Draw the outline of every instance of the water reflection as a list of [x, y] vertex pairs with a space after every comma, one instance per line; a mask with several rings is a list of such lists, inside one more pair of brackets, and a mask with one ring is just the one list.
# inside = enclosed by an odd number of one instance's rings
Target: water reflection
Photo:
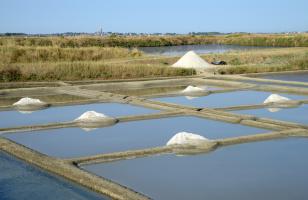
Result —
[[193, 50], [194, 51], [198, 54], [220, 53], [223, 53], [229, 51], [251, 50], [255, 49], [259, 49], [269, 48], [271, 47], [254, 47], [248, 46], [228, 45], [213, 44], [210, 44], [206, 45], [188, 45], [174, 46], [154, 47], [140, 47], [139, 49], [146, 53], [147, 54], [153, 55], [174, 56], [181, 56], [188, 52], [189, 51]]

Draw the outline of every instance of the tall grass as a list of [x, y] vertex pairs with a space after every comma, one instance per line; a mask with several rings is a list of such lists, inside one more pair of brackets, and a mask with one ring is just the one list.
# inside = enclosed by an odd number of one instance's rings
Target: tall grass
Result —
[[105, 64], [102, 62], [90, 62], [71, 62], [49, 63], [35, 63], [15, 64], [11, 64], [5, 67], [0, 67], [0, 81], [38, 81], [61, 80], [76, 80], [99, 79], [126, 79], [130, 78], [172, 76], [179, 76], [192, 75], [196, 73], [195, 70], [189, 69], [185, 69], [175, 68], [158, 65], [157, 66], [137, 65], [132, 63], [130, 64]]
[[[272, 72], [287, 71], [304, 70], [308, 70], [308, 48], [302, 48], [292, 49], [286, 48], [288, 49], [272, 50], [268, 50], [264, 52], [259, 51], [255, 51], [243, 53], [239, 53], [237, 57], [232, 58], [232, 54], [225, 57], [230, 59], [230, 63], [229, 61], [230, 66], [220, 68], [216, 70], [217, 73], [222, 74], [238, 74], [251, 73]], [[235, 60], [237, 62], [231, 62]]]
[[44, 62], [51, 61], [49, 62], [68, 61], [97, 61], [107, 59], [117, 58], [134, 57], [139, 57], [143, 53], [135, 49], [131, 50], [125, 48], [113, 47], [106, 47], [102, 48], [98, 47], [76, 48], [71, 48], [49, 47], [33, 47], [11, 46], [0, 46], [0, 57], [1, 63], [21, 63], [40, 62]]
[[250, 46], [266, 46], [289, 47], [308, 47], [308, 34], [237, 34], [232, 34], [234, 35], [204, 36], [187, 35], [179, 36], [110, 36], [98, 37], [94, 36], [62, 37], [0, 37], [0, 45], [5, 46], [11, 45], [16, 46], [39, 46], [44, 47], [49, 46], [67, 48], [94, 47], [130, 47], [163, 46], [188, 45], [195, 44], [232, 44]]

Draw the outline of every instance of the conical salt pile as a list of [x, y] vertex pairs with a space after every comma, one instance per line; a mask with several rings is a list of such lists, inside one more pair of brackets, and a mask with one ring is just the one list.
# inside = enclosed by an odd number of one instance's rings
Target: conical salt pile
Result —
[[262, 103], [282, 103], [290, 100], [289, 98], [281, 96], [277, 94], [272, 94]]
[[196, 144], [204, 141], [208, 141], [210, 140], [202, 136], [192, 133], [183, 132], [179, 132], [170, 139], [167, 143], [167, 145], [173, 145], [190, 144]]
[[187, 68], [202, 69], [206, 69], [212, 66], [210, 64], [204, 60], [198, 55], [193, 51], [190, 51], [188, 52], [174, 64], [173, 63], [172, 67]]
[[183, 93], [191, 93], [198, 92], [202, 92], [206, 91], [206, 88], [203, 88], [189, 85], [189, 86], [185, 88], [182, 92]]
[[42, 101], [38, 99], [34, 99], [27, 97], [23, 98], [22, 97], [19, 101], [14, 103], [13, 105], [15, 106], [19, 106], [32, 105], [44, 104], [44, 102], [42, 102]]
[[74, 120], [77, 121], [97, 121], [107, 118], [109, 118], [109, 116], [107, 116], [101, 113], [98, 113], [94, 111], [88, 111], [84, 113], [76, 119]]
[[104, 126], [112, 125], [116, 123], [117, 121], [115, 118], [111, 117], [108, 116], [101, 113], [98, 113], [94, 111], [88, 111], [84, 113], [81, 116], [74, 120], [80, 126], [83, 128], [94, 128]]

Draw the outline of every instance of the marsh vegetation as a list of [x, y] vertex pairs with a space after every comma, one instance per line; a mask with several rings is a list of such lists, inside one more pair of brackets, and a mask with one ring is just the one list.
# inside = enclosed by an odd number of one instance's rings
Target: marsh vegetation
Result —
[[194, 75], [197, 71], [190, 69], [181, 69], [169, 67], [180, 57], [149, 57], [145, 55], [139, 50], [132, 47], [140, 47], [207, 44], [229, 44], [259, 46], [282, 47], [293, 47], [287, 48], [268, 49], [230, 52], [204, 55], [203, 58], [209, 62], [217, 60], [223, 60], [230, 64], [226, 67], [217, 69], [215, 73], [224, 74], [231, 74], [308, 69], [307, 62], [308, 56], [308, 34], [280, 35], [235, 34], [223, 36], [197, 36], [193, 35], [179, 36], [115, 36], [93, 37], [77, 36], [79, 37], [0, 37], [0, 81], [4, 82], [11, 81], [39, 81], [62, 80], [107, 79], [116, 79]]

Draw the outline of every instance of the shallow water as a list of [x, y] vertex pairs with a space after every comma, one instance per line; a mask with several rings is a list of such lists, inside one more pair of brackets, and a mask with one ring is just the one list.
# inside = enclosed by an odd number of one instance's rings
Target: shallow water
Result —
[[220, 53], [223, 53], [229, 51], [251, 50], [255, 49], [259, 49], [270, 48], [268, 47], [255, 47], [247, 46], [229, 45], [209, 44], [207, 45], [188, 45], [174, 46], [154, 47], [141, 47], [137, 49], [141, 50], [147, 54], [153, 55], [174, 56], [181, 56], [188, 52], [189, 51], [193, 50], [194, 51], [198, 54]]
[[308, 72], [299, 72], [297, 73], [278, 74], [274, 74], [270, 75], [260, 76], [260, 78], [271, 79], [278, 80], [291, 81], [308, 82]]
[[308, 110], [308, 105], [302, 105], [296, 108], [280, 109], [271, 108], [273, 109], [268, 108], [260, 109], [247, 110], [235, 111], [232, 112], [243, 114], [256, 115], [254, 116], [270, 118], [280, 120], [294, 122], [304, 124], [308, 124], [308, 114], [307, 116]]
[[[212, 108], [217, 107], [223, 107], [243, 105], [256, 104], [262, 104], [265, 99], [270, 95], [272, 94], [271, 92], [253, 91], [234, 91], [236, 92], [231, 92], [211, 94], [207, 96], [192, 98], [187, 97], [183, 96], [174, 97], [170, 97], [156, 98], [152, 100], [154, 100], [171, 103], [180, 104], [196, 107], [208, 107]], [[304, 99], [308, 99], [308, 96], [291, 95], [287, 94], [281, 94], [281, 95], [289, 98], [295, 100]]]
[[43, 200], [65, 199], [84, 200], [89, 199], [96, 200], [108, 199], [104, 197], [72, 183], [70, 183], [60, 178], [53, 176], [19, 160], [16, 159], [0, 151], [0, 200], [16, 200], [23, 199], [40, 200], [45, 199]]
[[307, 171], [308, 165], [307, 157], [308, 147], [308, 139], [292, 139], [280, 140], [238, 145], [222, 148], [208, 154], [180, 157], [172, 155], [155, 156], [151, 157], [120, 161], [109, 163], [84, 166], [85, 169], [96, 174], [107, 178], [150, 196], [154, 199], [165, 200], [173, 199], [182, 200], [192, 199], [197, 200], [212, 199], [219, 200], [240, 199], [261, 200], [259, 199], [270, 200], [276, 199], [283, 200], [300, 200], [308, 198], [308, 175]]
[[[141, 96], [148, 95], [154, 95], [156, 94], [163, 95], [167, 94], [168, 96], [168, 93], [175, 94], [179, 93], [185, 89], [188, 85], [186, 86], [167, 87], [158, 87], [152, 88], [140, 89], [124, 90], [114, 91], [112, 92], [117, 93], [125, 95]], [[205, 88], [209, 91], [220, 90], [225, 89], [221, 87], [209, 86], [205, 86], [199, 85], [196, 87], [207, 87]]]
[[84, 156], [102, 153], [106, 153], [136, 149], [140, 149], [165, 145], [170, 138], [177, 133], [183, 131], [195, 133], [202, 135], [208, 138], [213, 139], [268, 132], [268, 130], [260, 129], [236, 124], [232, 124], [192, 117], [174, 117], [172, 118], [166, 118], [151, 120], [146, 120], [131, 122], [120, 123], [110, 127], [101, 128], [87, 132], [79, 128], [71, 128], [32, 132], [9, 134], [4, 136], [8, 138], [45, 154], [57, 157], [71, 157]]
[[254, 84], [259, 85], [268, 85], [281, 86], [296, 87], [300, 87], [307, 88], [307, 86], [303, 85], [298, 85], [283, 83], [278, 83], [266, 82], [262, 82], [256, 81], [252, 79], [253, 80], [241, 80], [241, 82]]
[[22, 98], [27, 96], [28, 97], [39, 99], [45, 102], [50, 104], [62, 102], [79, 102], [85, 100], [89, 100], [88, 98], [71, 95], [64, 94], [58, 95], [60, 94], [53, 94], [29, 95], [29, 94], [21, 96], [20, 95], [16, 95], [10, 96], [6, 94], [2, 94], [4, 95], [0, 95], [0, 105], [3, 106], [10, 106], [14, 103], [18, 101]]
[[22, 113], [14, 110], [12, 111], [6, 111], [0, 112], [0, 116], [1, 118], [0, 123], [0, 127], [9, 127], [29, 125], [40, 124], [44, 124], [48, 123], [69, 121], [73, 120], [77, 118], [82, 114], [87, 111], [91, 111], [91, 110], [115, 117], [122, 116], [131, 115], [144, 114], [158, 112], [157, 110], [153, 110], [141, 107], [134, 106], [126, 104], [110, 103], [98, 103], [94, 104], [76, 105], [71, 106], [55, 107], [51, 107], [43, 110], [39, 110], [31, 113]]

